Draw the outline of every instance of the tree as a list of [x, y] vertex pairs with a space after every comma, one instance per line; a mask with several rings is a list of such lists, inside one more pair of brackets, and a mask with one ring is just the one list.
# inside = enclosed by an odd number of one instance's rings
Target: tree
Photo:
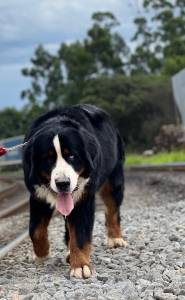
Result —
[[28, 89], [22, 92], [21, 97], [23, 98], [27, 98], [31, 107], [37, 105], [43, 105], [48, 108], [52, 108], [54, 100], [55, 105], [59, 105], [61, 102], [63, 83], [63, 76], [62, 72], [59, 57], [52, 55], [41, 46], [38, 46], [35, 51], [34, 56], [31, 60], [32, 64], [32, 68], [25, 68], [22, 70], [22, 74], [27, 77], [31, 77], [31, 88]]
[[128, 48], [122, 37], [117, 32], [113, 31], [118, 24], [119, 24], [114, 15], [108, 12], [102, 13], [99, 12], [92, 15], [93, 24], [87, 33], [87, 37], [82, 41], [78, 41], [68, 44], [62, 43], [57, 54], [56, 55], [52, 55], [41, 46], [37, 48], [31, 61], [32, 63], [32, 67], [23, 69], [23, 75], [31, 78], [32, 80], [30, 88], [22, 92], [22, 97], [27, 98], [31, 107], [35, 105], [42, 106], [48, 109], [57, 106], [73, 104], [77, 103], [83, 94], [83, 90], [87, 82], [93, 78], [106, 74], [107, 76], [120, 73], [124, 74], [124, 59], [128, 53]]
[[[138, 41], [139, 45], [136, 50], [131, 59], [134, 69], [139, 61], [139, 65], [144, 66], [144, 71], [148, 71], [150, 73], [161, 72], [169, 76], [173, 75], [173, 72], [179, 71], [179, 68], [185, 67], [184, 63], [185, 43], [185, 9], [184, 0], [177, 0], [173, 1], [163, 0], [144, 0], [143, 5], [147, 12], [152, 12], [152, 16], [149, 20], [145, 18], [139, 18], [134, 21], [137, 27], [137, 31], [134, 36], [134, 40]], [[171, 58], [174, 58], [173, 64], [173, 68], [168, 68], [169, 60], [170, 58], [170, 66], [172, 63]], [[152, 28], [148, 25], [153, 23]], [[164, 58], [166, 65], [163, 66]]]
[[61, 45], [58, 53], [60, 62], [62, 66], [63, 70], [65, 70], [65, 82], [63, 92], [63, 102], [62, 103], [66, 105], [75, 104], [80, 97], [81, 97], [82, 91], [84, 87], [85, 82], [96, 72], [96, 68], [94, 63], [94, 59], [91, 53], [87, 51], [85, 47], [83, 42], [78, 42], [78, 41], [68, 45], [64, 43]]
[[157, 135], [162, 124], [175, 123], [174, 114], [174, 110], [172, 93], [169, 81], [160, 76], [148, 76], [142, 75], [132, 76], [116, 75], [112, 77], [102, 76], [100, 78], [92, 79], [86, 86], [82, 98], [81, 103], [90, 103], [103, 108], [111, 115], [122, 136], [126, 140], [130, 149], [142, 149], [153, 146], [154, 137]]
[[137, 30], [135, 34], [132, 39], [132, 41], [137, 41], [138, 45], [136, 47], [134, 52], [131, 56], [130, 62], [131, 66], [131, 73], [134, 74], [141, 73], [146, 74], [150, 73], [154, 74], [159, 72], [161, 66], [161, 62], [159, 58], [158, 58], [156, 54], [159, 50], [159, 46], [155, 46], [153, 50], [151, 46], [154, 42], [154, 39], [151, 28], [148, 26], [146, 18], [142, 17], [134, 19], [134, 22], [137, 27]]
[[92, 15], [93, 25], [88, 31], [88, 36], [85, 41], [85, 45], [88, 52], [92, 54], [95, 60], [96, 69], [98, 74], [107, 74], [105, 75], [114, 74], [124, 74], [124, 67], [126, 64], [126, 59], [129, 53], [129, 49], [124, 40], [118, 33], [113, 31], [119, 24], [119, 23], [113, 14], [109, 12], [97, 12]]
[[16, 135], [22, 134], [22, 126], [23, 122], [22, 117], [22, 113], [13, 108], [7, 108], [1, 111], [0, 112], [0, 138], [4, 138], [9, 137]]
[[[33, 58], [31, 68], [23, 69], [23, 74], [31, 78], [31, 87], [21, 94], [28, 99], [28, 103], [22, 112], [21, 121], [23, 131], [37, 115], [56, 106], [69, 105], [79, 103], [90, 103], [100, 106], [109, 112], [112, 116], [123, 137], [128, 141], [130, 147], [135, 149], [147, 147], [151, 147], [161, 125], [175, 122], [171, 89], [167, 77], [162, 78], [161, 73], [168, 75], [177, 71], [184, 63], [182, 38], [183, 28], [180, 29], [180, 33], [177, 37], [179, 44], [178, 51], [170, 48], [170, 43], [174, 41], [174, 30], [179, 30], [173, 25], [171, 28], [169, 20], [173, 20], [177, 17], [171, 14], [172, 7], [167, 0], [148, 0], [143, 2], [146, 9], [153, 9], [153, 14], [151, 22], [155, 22], [153, 29], [147, 19], [142, 17], [135, 20], [137, 30], [133, 38], [138, 44], [129, 63], [128, 58], [129, 51], [124, 39], [115, 31], [119, 24], [114, 15], [108, 12], [93, 14], [92, 19], [93, 23], [84, 40], [68, 44], [62, 43], [57, 53], [53, 56], [40, 45], [36, 50]], [[184, 12], [181, 0], [176, 0], [179, 4], [178, 14], [181, 20]], [[131, 64], [130, 74], [128, 71]]]

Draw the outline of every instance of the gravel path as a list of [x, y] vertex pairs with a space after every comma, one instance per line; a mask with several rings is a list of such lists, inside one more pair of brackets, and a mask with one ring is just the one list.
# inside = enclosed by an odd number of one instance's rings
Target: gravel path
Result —
[[146, 173], [129, 173], [126, 179], [126, 194], [124, 206], [122, 210], [122, 225], [129, 244], [128, 248], [108, 250], [106, 244], [103, 212], [97, 212], [93, 240], [94, 249], [92, 254], [93, 268], [93, 277], [87, 280], [69, 279], [69, 267], [65, 261], [66, 250], [63, 244], [63, 220], [59, 215], [52, 220], [49, 233], [51, 242], [51, 258], [40, 266], [33, 264], [30, 240], [25, 241], [0, 262], [0, 299], [28, 300], [53, 299], [84, 299], [91, 300], [96, 299], [133, 300], [142, 299], [149, 300], [153, 299], [164, 300], [185, 300], [185, 294], [185, 195], [185, 174], [158, 173], [154, 174]]
[[0, 192], [4, 191], [4, 190], [10, 186], [10, 183], [8, 183], [4, 181], [0, 180]]
[[16, 238], [19, 234], [23, 233], [27, 228], [28, 230], [29, 219], [29, 215], [28, 213], [24, 213], [24, 214], [13, 216], [3, 219], [0, 220], [0, 249], [7, 244], [12, 240]]

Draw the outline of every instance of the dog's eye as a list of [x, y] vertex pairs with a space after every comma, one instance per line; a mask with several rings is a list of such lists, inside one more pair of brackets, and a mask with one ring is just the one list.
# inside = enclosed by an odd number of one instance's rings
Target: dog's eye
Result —
[[72, 154], [68, 148], [64, 148], [63, 153], [64, 156], [67, 160], [72, 161], [74, 160], [74, 155]]
[[75, 156], [71, 154], [65, 157], [66, 161], [69, 161], [67, 162], [72, 163], [74, 160]]
[[74, 160], [74, 155], [69, 155], [68, 159], [70, 160]]
[[71, 154], [68, 148], [64, 148], [63, 153], [63, 155], [67, 157], [71, 156]]

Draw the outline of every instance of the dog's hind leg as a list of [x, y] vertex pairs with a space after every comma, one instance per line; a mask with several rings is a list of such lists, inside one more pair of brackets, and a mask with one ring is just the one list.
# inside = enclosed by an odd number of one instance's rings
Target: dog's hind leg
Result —
[[48, 233], [47, 228], [49, 224], [53, 211], [48, 203], [46, 203], [35, 198], [35, 197], [31, 196], [30, 199], [30, 217], [29, 232], [31, 240], [32, 240], [34, 252], [36, 256], [35, 255], [35, 259], [38, 263], [39, 262], [43, 261], [49, 254], [49, 248]]
[[100, 190], [100, 195], [102, 198], [104, 202], [106, 210], [105, 212], [106, 224], [108, 239], [108, 247], [111, 248], [123, 246], [127, 246], [127, 242], [123, 239], [121, 231], [120, 222], [120, 207], [123, 200], [124, 190], [124, 180], [123, 163], [119, 162], [116, 166], [114, 170], [109, 178], [103, 185]]

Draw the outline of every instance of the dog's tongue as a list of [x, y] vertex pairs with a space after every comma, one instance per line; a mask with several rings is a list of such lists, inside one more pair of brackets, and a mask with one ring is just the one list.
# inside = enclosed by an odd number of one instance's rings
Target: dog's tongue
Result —
[[74, 205], [72, 197], [70, 193], [61, 193], [58, 198], [56, 205], [56, 208], [62, 215], [67, 216], [70, 214], [74, 207]]

